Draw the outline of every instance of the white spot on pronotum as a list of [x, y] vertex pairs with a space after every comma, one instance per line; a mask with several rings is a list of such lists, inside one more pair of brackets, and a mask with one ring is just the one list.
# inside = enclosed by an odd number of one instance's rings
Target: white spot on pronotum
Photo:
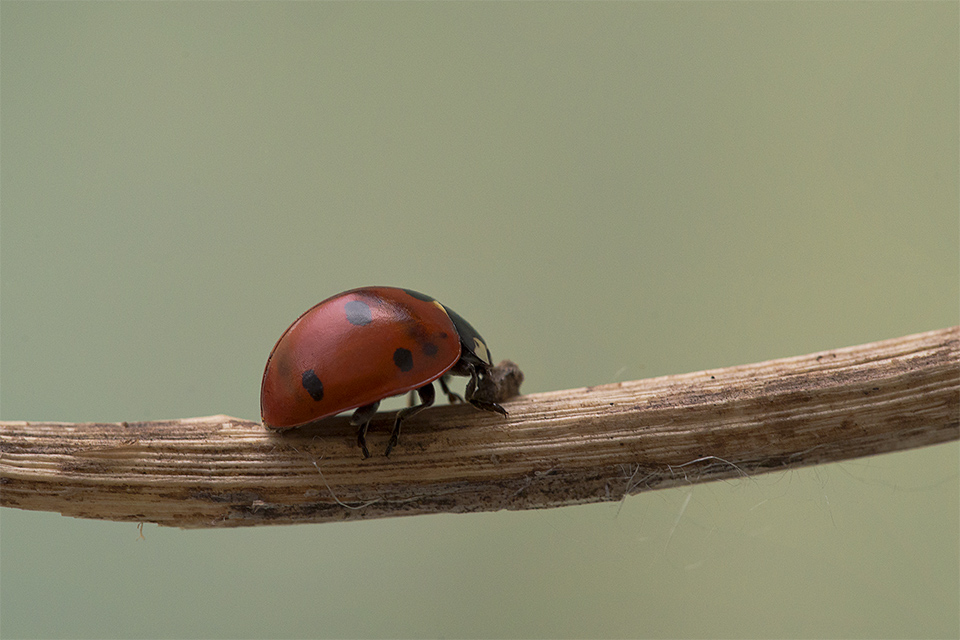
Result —
[[485, 345], [481, 340], [475, 337], [474, 340], [475, 344], [474, 348], [474, 352], [480, 359], [489, 364], [492, 364], [491, 358], [490, 354]]

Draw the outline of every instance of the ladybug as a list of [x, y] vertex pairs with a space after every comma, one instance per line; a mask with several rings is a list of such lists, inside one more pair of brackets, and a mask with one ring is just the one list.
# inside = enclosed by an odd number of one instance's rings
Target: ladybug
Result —
[[402, 409], [397, 414], [385, 455], [397, 444], [402, 421], [432, 405], [435, 399], [434, 380], [452, 403], [463, 399], [449, 390], [446, 380], [449, 375], [469, 376], [465, 394], [466, 400], [480, 409], [507, 415], [499, 404], [481, 398], [477, 392], [480, 381], [494, 368], [485, 341], [465, 319], [431, 297], [411, 290], [389, 287], [364, 287], [340, 293], [317, 304], [298, 318], [280, 337], [267, 360], [261, 387], [261, 413], [264, 426], [279, 430], [297, 427], [355, 408], [350, 424], [358, 427], [357, 441], [364, 458], [370, 457], [365, 438], [370, 421], [384, 398], [416, 391], [421, 403]]

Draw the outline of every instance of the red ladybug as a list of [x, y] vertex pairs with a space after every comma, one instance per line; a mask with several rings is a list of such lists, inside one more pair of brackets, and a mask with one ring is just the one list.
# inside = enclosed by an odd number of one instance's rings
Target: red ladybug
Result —
[[364, 438], [369, 424], [382, 399], [416, 390], [422, 403], [398, 411], [385, 456], [397, 443], [402, 421], [433, 404], [435, 397], [433, 382], [438, 381], [451, 403], [462, 399], [447, 388], [446, 379], [449, 374], [468, 376], [465, 399], [478, 408], [506, 415], [506, 411], [498, 404], [475, 397], [480, 378], [488, 375], [493, 365], [484, 340], [464, 318], [432, 298], [411, 290], [388, 287], [363, 287], [335, 295], [309, 309], [284, 332], [268, 357], [261, 388], [261, 414], [264, 425], [278, 430], [296, 427], [355, 408], [350, 424], [358, 427], [357, 441], [365, 458], [370, 455]]

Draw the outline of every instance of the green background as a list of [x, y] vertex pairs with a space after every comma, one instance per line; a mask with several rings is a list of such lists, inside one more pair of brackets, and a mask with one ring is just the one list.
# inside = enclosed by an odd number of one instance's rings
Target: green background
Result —
[[[367, 284], [393, 284], [430, 293], [469, 319], [485, 336], [496, 359], [510, 357], [526, 372], [525, 392], [538, 392], [720, 367], [857, 344], [957, 324], [960, 301], [958, 3], [3, 3], [0, 7], [0, 191], [2, 195], [0, 417], [7, 420], [101, 421], [146, 420], [224, 413], [256, 420], [262, 367], [276, 338], [301, 311], [335, 292]], [[561, 509], [236, 530], [186, 531], [113, 523], [4, 509], [0, 515], [0, 632], [5, 637], [958, 637], [958, 446], [950, 445], [741, 480], [648, 493], [615, 503]]]

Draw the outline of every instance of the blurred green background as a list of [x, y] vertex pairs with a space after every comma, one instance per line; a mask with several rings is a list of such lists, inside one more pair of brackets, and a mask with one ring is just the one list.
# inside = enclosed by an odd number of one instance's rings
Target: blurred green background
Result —
[[[432, 294], [471, 320], [500, 357], [521, 363], [530, 393], [685, 372], [813, 352], [948, 326], [960, 323], [960, 140], [958, 3], [4, 3], [0, 7], [0, 279], [0, 417], [5, 420], [122, 421], [227, 414], [257, 420], [261, 370], [275, 339], [299, 313], [335, 292], [367, 284], [397, 284]], [[0, 516], [0, 634], [8, 638], [296, 637], [957, 637], [960, 594], [958, 446], [954, 444], [754, 478], [643, 494], [615, 503], [560, 509], [238, 530], [188, 531], [112, 523], [5, 509]]]

